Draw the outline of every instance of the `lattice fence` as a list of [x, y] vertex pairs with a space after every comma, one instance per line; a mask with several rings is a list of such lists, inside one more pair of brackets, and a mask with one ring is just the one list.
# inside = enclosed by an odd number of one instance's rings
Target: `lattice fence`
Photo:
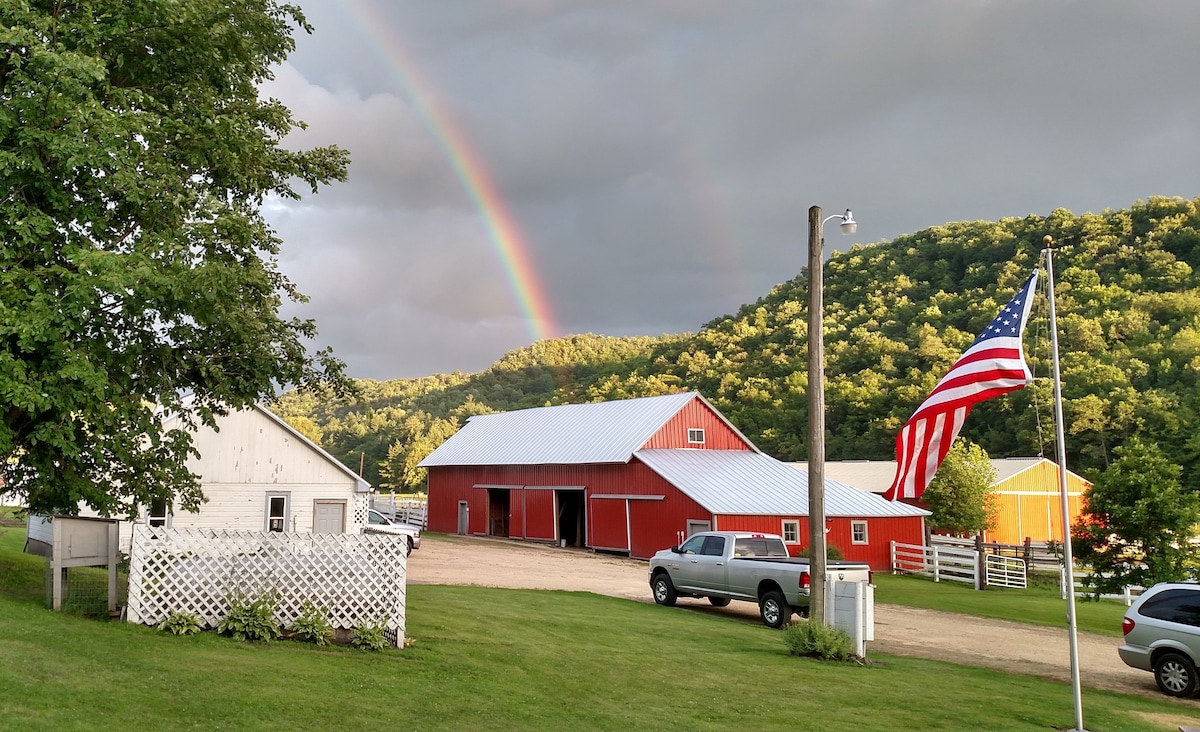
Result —
[[173, 611], [192, 612], [213, 628], [229, 611], [229, 598], [239, 595], [252, 598], [269, 591], [279, 600], [275, 619], [285, 628], [298, 617], [306, 601], [327, 609], [332, 626], [345, 630], [386, 619], [386, 637], [400, 648], [404, 643], [406, 603], [406, 541], [387, 535], [287, 533], [155, 527], [139, 524], [134, 527], [130, 558], [128, 620], [156, 626]]

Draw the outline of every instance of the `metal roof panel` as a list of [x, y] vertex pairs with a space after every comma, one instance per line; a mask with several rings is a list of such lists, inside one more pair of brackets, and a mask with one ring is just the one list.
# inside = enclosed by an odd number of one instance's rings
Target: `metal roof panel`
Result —
[[510, 465], [623, 463], [689, 402], [701, 397], [696, 391], [662, 396], [579, 404], [560, 405], [473, 416], [459, 431], [419, 463], [420, 467], [478, 465]]
[[[802, 516], [808, 514], [808, 472], [761, 453], [746, 451], [654, 449], [636, 451], [635, 457], [707, 509], [717, 514]], [[887, 501], [878, 496], [826, 477], [825, 486], [826, 515], [844, 517], [897, 517], [929, 515], [929, 512], [907, 504]]]

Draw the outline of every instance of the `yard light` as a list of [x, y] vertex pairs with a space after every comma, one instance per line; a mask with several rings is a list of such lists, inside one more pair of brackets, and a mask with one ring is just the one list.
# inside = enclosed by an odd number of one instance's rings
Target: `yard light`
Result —
[[825, 454], [824, 346], [823, 339], [823, 225], [832, 219], [840, 218], [842, 234], [856, 233], [857, 225], [849, 208], [842, 214], [823, 218], [820, 206], [812, 206], [809, 210], [809, 430], [808, 479], [809, 548], [811, 581], [809, 608], [809, 621], [824, 624], [826, 570], [827, 566], [824, 470]]

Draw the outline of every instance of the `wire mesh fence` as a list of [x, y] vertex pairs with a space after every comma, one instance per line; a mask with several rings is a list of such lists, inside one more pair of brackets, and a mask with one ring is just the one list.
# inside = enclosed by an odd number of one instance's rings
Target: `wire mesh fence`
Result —
[[[99, 618], [109, 618], [108, 599], [108, 569], [103, 567], [71, 567], [61, 569], [64, 589], [61, 611], [70, 614]], [[44, 597], [45, 606], [49, 609], [53, 607], [54, 572], [51, 561], [48, 557], [45, 563], [44, 580], [45, 592]], [[122, 569], [117, 574], [117, 607], [125, 607], [128, 593], [127, 572]]]

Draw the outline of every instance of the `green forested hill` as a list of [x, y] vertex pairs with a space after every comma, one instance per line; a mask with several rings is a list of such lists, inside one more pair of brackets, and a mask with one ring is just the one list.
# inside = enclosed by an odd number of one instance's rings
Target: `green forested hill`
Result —
[[[1068, 463], [1074, 469], [1103, 468], [1115, 447], [1135, 433], [1159, 444], [1171, 459], [1184, 467], [1184, 483], [1200, 490], [1200, 200], [1154, 198], [1126, 210], [1076, 216], [1060, 209], [1045, 217], [952, 223], [833, 255], [825, 268], [827, 447], [828, 459], [892, 459], [895, 432], [1038, 263], [1044, 234], [1060, 243], [1055, 262]], [[694, 334], [626, 339], [587, 335], [545, 341], [508, 354], [485, 372], [382, 382], [363, 381], [361, 403], [319, 403], [304, 394], [286, 394], [275, 408], [356, 470], [362, 461], [365, 478], [380, 487], [418, 486], [422, 476], [412, 466], [472, 414], [541, 405], [650, 395], [685, 390], [699, 390], [766, 452], [788, 461], [807, 457], [807, 281], [804, 273], [734, 314], [711, 321]], [[1037, 381], [1030, 387], [975, 407], [962, 433], [996, 457], [1055, 453], [1047, 304], [1043, 293], [1035, 303], [1024, 344]]]

